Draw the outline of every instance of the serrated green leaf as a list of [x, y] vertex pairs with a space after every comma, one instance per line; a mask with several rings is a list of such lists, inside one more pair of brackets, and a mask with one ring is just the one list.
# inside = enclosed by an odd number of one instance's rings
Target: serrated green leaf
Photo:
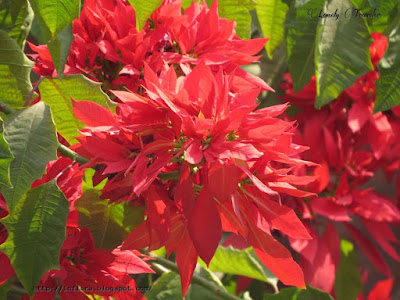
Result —
[[395, 106], [400, 104], [400, 55], [399, 51], [400, 43], [400, 23], [389, 37], [389, 45], [385, 54], [378, 65], [379, 71], [379, 79], [375, 82], [377, 95], [374, 108], [374, 112], [382, 111], [390, 109]]
[[333, 299], [329, 294], [317, 289], [310, 286], [309, 287], [308, 285], [306, 290], [295, 288], [287, 288], [281, 289], [279, 293], [277, 294], [266, 294], [264, 297], [265, 300], [333, 300]]
[[14, 158], [9, 148], [9, 147], [8, 143], [4, 140], [3, 129], [3, 122], [1, 118], [0, 119], [0, 185], [7, 187], [12, 187], [10, 179], [10, 166], [11, 162]]
[[24, 105], [25, 101], [32, 89], [32, 86], [30, 80], [30, 73], [34, 63], [30, 61], [20, 49], [16, 41], [9, 36], [6, 31], [0, 30], [0, 100], [13, 107], [20, 107]]
[[136, 17], [136, 25], [138, 30], [141, 31], [145, 24], [148, 19], [157, 8], [162, 4], [163, 0], [149, 0], [145, 1], [139, 0], [129, 0], [127, 1], [131, 4], [135, 11]]
[[32, 10], [29, 4], [26, 0], [4, 0], [0, 2], [0, 29], [6, 31], [10, 37], [14, 39], [17, 43], [20, 49], [23, 49], [25, 44], [25, 40], [28, 34], [32, 24], [34, 15]]
[[348, 0], [333, 0], [328, 2], [325, 6], [324, 12], [333, 13], [337, 10], [340, 16], [338, 20], [335, 18], [323, 18], [317, 31], [317, 35], [315, 57], [316, 75], [317, 97], [315, 107], [319, 108], [333, 100], [343, 91], [347, 88], [353, 85], [356, 79], [363, 75], [368, 71], [373, 69], [370, 57], [369, 47], [372, 42], [367, 24], [364, 18], [357, 18], [349, 17], [349, 11], [345, 17], [346, 10], [351, 9], [353, 4]]
[[[216, 251], [213, 258], [210, 263], [209, 270], [216, 272], [220, 272], [237, 275], [240, 275], [266, 282], [276, 287], [278, 280], [258, 259], [252, 248], [249, 248], [241, 250], [236, 249], [230, 246], [226, 247], [219, 246]], [[205, 263], [200, 260], [199, 263], [205, 267]]]
[[32, 106], [7, 116], [4, 123], [4, 139], [8, 142], [11, 152], [15, 158], [11, 163], [10, 168], [10, 180], [13, 188], [4, 188], [2, 191], [7, 203], [10, 212], [12, 212], [31, 185], [35, 180], [40, 178], [45, 172], [46, 166], [48, 162], [57, 158], [56, 154], [58, 143], [55, 127], [52, 118], [50, 108], [42, 102], [40, 102]]
[[30, 0], [30, 2], [37, 18], [39, 24], [42, 31], [45, 35], [48, 40], [54, 41], [57, 35], [66, 27], [71, 24], [74, 19], [79, 17], [79, 9], [80, 5], [78, 0]]
[[110, 101], [108, 97], [101, 89], [101, 84], [93, 81], [80, 74], [78, 75], [70, 75], [66, 76], [62, 79], [54, 78], [46, 78], [41, 82], [40, 86], [41, 100], [51, 107], [54, 119], [58, 132], [71, 144], [78, 142], [74, 137], [79, 135], [78, 129], [83, 128], [83, 125], [74, 115], [71, 97], [76, 101], [83, 100], [93, 101], [107, 108], [107, 101]]
[[37, 286], [43, 274], [52, 269], [59, 269], [59, 254], [62, 244], [65, 239], [65, 232], [67, 216], [69, 212], [69, 203], [57, 186], [54, 180], [28, 191], [9, 215], [1, 220], [7, 229], [9, 235], [5, 243], [0, 246], [0, 250], [4, 252], [9, 258], [18, 278], [30, 296], [34, 293], [32, 286]]
[[109, 204], [107, 200], [100, 199], [100, 192], [95, 190], [86, 190], [82, 195], [75, 203], [75, 207], [79, 214], [79, 226], [89, 228], [93, 236], [97, 248], [109, 250], [112, 250], [122, 243], [134, 227], [141, 223], [144, 219], [144, 207], [132, 206], [129, 203], [125, 202], [118, 204], [113, 203]]
[[74, 39], [72, 31], [72, 23], [63, 30], [60, 33], [55, 39], [56, 40], [48, 42], [48, 47], [55, 67], [58, 75], [62, 77], [65, 65], [69, 54], [70, 48]]
[[252, 0], [218, 0], [218, 9], [220, 17], [226, 18], [230, 20], [235, 20], [237, 24], [236, 31], [237, 35], [243, 39], [250, 39], [251, 21], [250, 11], [256, 7], [256, 2]]
[[309, 12], [316, 12], [323, 7], [324, 0], [311, 0], [300, 6], [296, 5], [295, 1], [292, 2], [286, 20], [287, 35], [286, 40], [289, 70], [293, 81], [293, 86], [296, 93], [302, 90], [306, 84], [310, 82], [312, 75], [314, 75], [315, 68], [314, 59], [315, 45], [318, 21], [318, 17], [310, 17]]
[[335, 294], [337, 300], [352, 300], [356, 299], [360, 292], [362, 292], [363, 288], [361, 277], [361, 275], [358, 269], [358, 260], [357, 253], [354, 251], [353, 246], [350, 242], [345, 240], [341, 240], [341, 254], [339, 266], [336, 274], [335, 285]]
[[288, 10], [288, 6], [280, 0], [257, 0], [257, 4], [256, 9], [257, 14], [264, 37], [270, 38], [265, 46], [269, 57], [271, 60], [274, 52], [277, 47], [284, 39], [284, 32], [285, 30], [284, 25], [286, 14]]

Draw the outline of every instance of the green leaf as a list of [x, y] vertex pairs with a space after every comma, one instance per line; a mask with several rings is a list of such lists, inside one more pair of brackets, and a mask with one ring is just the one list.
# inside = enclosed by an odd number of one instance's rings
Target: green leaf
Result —
[[7, 281], [1, 285], [0, 286], [0, 299], [8, 299], [6, 300], [10, 299], [7, 297], [8, 292], [12, 290], [11, 282]]
[[45, 184], [37, 187], [28, 191], [9, 215], [1, 220], [7, 229], [9, 235], [5, 243], [0, 246], [0, 250], [4, 252], [9, 258], [18, 278], [30, 296], [34, 293], [32, 287], [37, 286], [43, 274], [52, 269], [59, 269], [59, 254], [62, 244], [65, 239], [65, 232], [67, 216], [69, 212], [69, 203], [63, 194], [56, 185], [55, 179]]
[[193, 0], [182, 0], [182, 8], [185, 9], [187, 8], [192, 4]]
[[400, 56], [399, 52], [400, 42], [400, 23], [389, 37], [389, 46], [384, 56], [378, 64], [379, 72], [379, 79], [375, 82], [377, 94], [376, 100], [374, 108], [374, 112], [382, 111], [390, 109], [395, 106], [400, 104]]
[[267, 54], [271, 60], [274, 52], [277, 47], [284, 39], [284, 32], [285, 30], [284, 25], [286, 14], [288, 10], [288, 6], [280, 0], [257, 0], [257, 4], [256, 8], [257, 14], [259, 21], [264, 37], [270, 38], [266, 44]]
[[8, 142], [11, 152], [15, 158], [11, 163], [10, 170], [10, 180], [13, 188], [6, 188], [2, 190], [10, 212], [13, 212], [19, 201], [30, 187], [34, 181], [42, 176], [45, 172], [46, 166], [48, 162], [57, 158], [56, 154], [58, 143], [55, 127], [52, 118], [50, 108], [41, 101], [35, 105], [14, 113], [6, 118], [4, 125], [4, 139]]
[[376, 11], [383, 16], [390, 13], [391, 12], [396, 8], [396, 6], [400, 4], [400, 0], [369, 0], [370, 5], [372, 8], [376, 8]]
[[300, 289], [296, 288], [287, 288], [281, 289], [279, 293], [271, 295], [272, 294], [266, 294], [264, 297], [265, 300], [333, 300], [333, 299], [329, 294], [317, 289], [307, 285], [307, 289], [305, 290]]
[[131, 4], [135, 11], [136, 15], [136, 25], [138, 30], [141, 31], [145, 24], [148, 19], [157, 8], [162, 4], [163, 0], [149, 0], [145, 1], [141, 0], [129, 0], [127, 1]]
[[3, 122], [1, 118], [0, 119], [0, 185], [2, 185], [6, 187], [12, 187], [10, 179], [10, 164], [14, 157], [10, 151], [8, 143], [4, 140], [3, 127]]
[[4, 0], [0, 2], [0, 29], [8, 32], [8, 35], [16, 41], [20, 49], [23, 49], [25, 44], [25, 40], [28, 34], [32, 24], [34, 15], [32, 10], [29, 4], [26, 0]]
[[293, 86], [296, 93], [302, 90], [306, 84], [310, 82], [312, 75], [314, 75], [315, 67], [314, 61], [315, 45], [318, 21], [318, 18], [311, 18], [308, 12], [315, 11], [323, 7], [324, 0], [311, 0], [300, 6], [296, 5], [295, 1], [292, 2], [286, 20], [287, 35], [286, 40], [289, 70], [293, 81]]
[[[151, 300], [182, 300], [181, 285], [180, 278], [179, 274], [169, 271], [170, 272], [163, 273], [161, 277], [156, 280], [152, 286], [150, 291], [145, 294], [146, 299]], [[219, 296], [205, 288], [197, 284], [192, 283], [185, 297], [185, 300], [222, 300]], [[203, 268], [196, 268], [195, 274], [213, 282], [222, 287], [220, 282], [215, 282], [214, 278], [215, 274], [211, 279], [209, 272]]]
[[82, 180], [82, 192], [84, 192], [88, 190], [92, 190], [101, 191], [104, 187], [107, 181], [107, 178], [103, 180], [98, 184], [95, 186], [93, 186], [93, 177], [95, 173], [95, 170], [92, 168], [87, 168], [86, 170], [85, 168], [84, 174]]
[[75, 203], [75, 207], [79, 214], [79, 227], [88, 227], [92, 234], [97, 248], [109, 250], [112, 250], [121, 244], [134, 227], [141, 223], [144, 219], [144, 207], [132, 206], [129, 203], [125, 202], [118, 204], [113, 203], [109, 204], [109, 200], [100, 199], [100, 192], [95, 190], [86, 190], [82, 195]]
[[[219, 246], [216, 251], [214, 256], [209, 265], [209, 270], [216, 272], [220, 272], [237, 275], [240, 275], [266, 282], [276, 287], [278, 280], [258, 259], [252, 248], [249, 248], [241, 250], [236, 249], [230, 246], [225, 248], [226, 247]], [[205, 263], [200, 260], [199, 263], [205, 267]]]
[[345, 240], [341, 240], [341, 256], [339, 265], [336, 276], [335, 283], [335, 292], [337, 300], [352, 300], [356, 299], [360, 292], [362, 292], [363, 288], [361, 277], [358, 268], [358, 260], [357, 253], [354, 251], [353, 246], [350, 242]]
[[30, 80], [30, 73], [34, 63], [30, 61], [20, 49], [16, 41], [9, 36], [6, 31], [0, 30], [0, 100], [11, 106], [17, 107], [22, 106], [32, 89], [32, 86]]
[[101, 84], [93, 81], [80, 74], [78, 75], [70, 75], [66, 76], [62, 79], [54, 78], [46, 78], [42, 81], [40, 86], [41, 100], [51, 107], [54, 119], [58, 132], [71, 144], [78, 142], [74, 137], [79, 135], [78, 129], [83, 128], [83, 125], [74, 115], [71, 97], [76, 101], [83, 100], [87, 100], [95, 102], [107, 108], [107, 101], [110, 101], [108, 97], [101, 89]]
[[324, 12], [333, 13], [338, 9], [339, 19], [333, 18], [327, 18], [321, 19], [321, 24], [317, 31], [317, 36], [315, 56], [316, 74], [317, 96], [315, 107], [319, 108], [333, 100], [343, 91], [354, 84], [355, 80], [373, 68], [370, 58], [369, 47], [372, 41], [368, 27], [364, 18], [345, 17], [346, 10], [353, 8], [350, 0], [333, 0], [328, 2], [325, 6]]
[[251, 20], [250, 11], [256, 7], [256, 2], [252, 0], [219, 0], [218, 5], [219, 15], [224, 18], [231, 20], [235, 20], [237, 24], [236, 31], [237, 35], [244, 39], [249, 39], [250, 35], [251, 25]]
[[71, 24], [65, 28], [55, 39], [56, 40], [48, 42], [48, 47], [55, 67], [58, 75], [62, 77], [65, 65], [69, 54], [70, 48], [74, 39], [72, 31], [72, 24]]
[[80, 5], [78, 0], [30, 0], [30, 2], [34, 11], [41, 29], [45, 35], [48, 40], [54, 41], [57, 35], [66, 27], [72, 23], [73, 19], [78, 18], [80, 13], [79, 9]]

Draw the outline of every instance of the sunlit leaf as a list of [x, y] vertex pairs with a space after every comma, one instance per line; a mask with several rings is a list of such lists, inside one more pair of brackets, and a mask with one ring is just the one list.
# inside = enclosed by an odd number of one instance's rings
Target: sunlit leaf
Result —
[[56, 152], [58, 146], [58, 142], [55, 128], [50, 110], [51, 109], [42, 102], [35, 104], [35, 105], [14, 113], [6, 118], [4, 124], [4, 139], [8, 142], [11, 152], [15, 158], [11, 163], [10, 168], [10, 180], [13, 188], [4, 188], [2, 191], [11, 213], [35, 180], [40, 178], [45, 172], [47, 163], [57, 158]]
[[95, 102], [105, 107], [107, 107], [108, 96], [101, 90], [101, 84], [93, 81], [80, 74], [78, 75], [73, 75], [65, 76], [62, 80], [57, 78], [47, 78], [42, 81], [40, 86], [41, 100], [51, 107], [58, 132], [71, 144], [78, 142], [74, 137], [79, 135], [78, 129], [83, 128], [83, 124], [79, 120], [75, 118], [73, 110], [71, 96], [75, 101], [83, 100], [87, 100]]

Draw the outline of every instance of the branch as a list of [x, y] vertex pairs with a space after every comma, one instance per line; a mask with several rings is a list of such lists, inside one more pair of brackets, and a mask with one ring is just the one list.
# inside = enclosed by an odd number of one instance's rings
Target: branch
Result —
[[[57, 150], [63, 155], [72, 159], [80, 164], [84, 164], [90, 161], [86, 158], [82, 156], [60, 143], [58, 143], [58, 148]], [[0, 111], [4, 112], [6, 114], [11, 114], [15, 112], [15, 110], [6, 104], [4, 102], [0, 101]]]
[[[218, 286], [212, 282], [198, 275], [194, 274], [193, 275], [191, 282], [199, 285], [207, 289], [222, 299], [229, 300], [239, 300], [242, 299], [228, 292], [224, 289]], [[179, 270], [177, 265], [173, 262], [169, 260], [155, 255], [150, 252], [150, 256], [156, 260], [151, 264], [155, 267], [154, 269], [158, 272], [163, 273], [162, 267], [166, 268], [175, 272], [179, 274]]]

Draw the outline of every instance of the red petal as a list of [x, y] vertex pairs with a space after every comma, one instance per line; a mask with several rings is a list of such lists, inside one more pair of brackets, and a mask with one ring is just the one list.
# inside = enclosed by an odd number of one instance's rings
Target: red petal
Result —
[[300, 267], [293, 259], [289, 251], [271, 236], [264, 232], [254, 226], [250, 225], [252, 228], [250, 235], [254, 249], [258, 257], [265, 266], [272, 272], [286, 285], [291, 285], [305, 289], [305, 285], [303, 273]]
[[253, 201], [257, 204], [257, 206], [260, 210], [261, 214], [272, 224], [273, 229], [278, 229], [283, 233], [293, 238], [304, 239], [311, 239], [311, 237], [307, 230], [294, 211], [288, 207], [267, 199], [260, 199], [256, 197], [252, 197]]
[[400, 262], [400, 258], [396, 250], [389, 242], [393, 242], [399, 245], [399, 241], [397, 240], [390, 227], [389, 224], [382, 222], [376, 222], [368, 220], [362, 218], [361, 220], [363, 224], [368, 231], [371, 235], [376, 241], [391, 257]]
[[186, 150], [185, 153], [185, 159], [188, 163], [192, 164], [196, 164], [200, 163], [203, 157], [203, 148], [200, 142], [201, 141], [196, 140], [191, 144], [189, 146]]
[[392, 287], [393, 283], [393, 279], [389, 277], [389, 279], [378, 282], [369, 294], [367, 300], [388, 300], [392, 298], [390, 298], [390, 294]]
[[345, 224], [348, 231], [349, 231], [353, 238], [365, 254], [374, 266], [383, 274], [390, 277], [390, 270], [385, 261], [381, 255], [379, 251], [371, 241], [359, 230], [350, 224]]
[[242, 173], [240, 171], [235, 165], [231, 164], [221, 164], [217, 162], [212, 165], [208, 172], [208, 188], [212, 196], [216, 197], [219, 202], [223, 202], [230, 198], [234, 194], [238, 188], [238, 184]]
[[198, 254], [208, 266], [217, 248], [222, 236], [222, 224], [216, 204], [206, 186], [203, 187], [197, 198], [193, 210], [189, 217], [189, 221], [188, 225], [190, 236], [196, 249]]
[[146, 262], [145, 262], [139, 257], [135, 255], [132, 251], [126, 250], [122, 250], [118, 248], [111, 252], [116, 256], [115, 261], [111, 264], [109, 268], [125, 274], [130, 274], [151, 273], [155, 273]]
[[76, 101], [72, 98], [73, 107], [75, 116], [86, 125], [94, 127], [99, 126], [112, 126], [116, 124], [114, 117], [111, 112], [107, 110], [103, 107], [96, 103], [91, 101]]
[[194, 246], [188, 234], [182, 242], [181, 247], [179, 247], [176, 256], [176, 262], [178, 266], [181, 279], [181, 284], [183, 298], [186, 294], [195, 268], [196, 267], [198, 255]]

